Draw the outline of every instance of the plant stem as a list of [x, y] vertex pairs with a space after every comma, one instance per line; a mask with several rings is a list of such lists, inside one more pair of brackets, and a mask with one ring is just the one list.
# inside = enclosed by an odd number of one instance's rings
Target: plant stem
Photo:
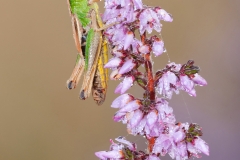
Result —
[[[148, 54], [145, 54], [144, 58], [145, 62], [145, 67], [147, 78], [147, 83], [148, 81], [147, 85], [148, 97], [152, 103], [153, 102], [155, 101], [155, 91], [154, 82], [152, 70], [152, 66], [151, 57], [150, 53], [146, 53]], [[146, 35], [146, 31], [141, 37], [141, 40], [144, 45], [145, 43]]]

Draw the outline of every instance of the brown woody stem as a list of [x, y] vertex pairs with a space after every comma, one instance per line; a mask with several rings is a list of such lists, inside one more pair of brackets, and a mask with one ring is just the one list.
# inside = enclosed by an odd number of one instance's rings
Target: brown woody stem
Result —
[[[147, 85], [148, 97], [152, 103], [153, 102], [155, 101], [155, 93], [154, 80], [152, 70], [152, 66], [151, 57], [150, 53], [146, 53], [148, 54], [145, 54], [144, 58], [145, 62], [145, 67], [147, 78], [147, 83], [148, 81]], [[146, 34], [145, 32], [141, 37], [141, 40], [143, 44], [145, 44]]]

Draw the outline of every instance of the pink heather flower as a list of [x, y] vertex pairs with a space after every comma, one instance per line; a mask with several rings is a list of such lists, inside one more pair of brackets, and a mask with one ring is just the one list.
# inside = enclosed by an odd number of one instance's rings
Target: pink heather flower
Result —
[[137, 40], [139, 39], [134, 38], [132, 44], [132, 53], [139, 53], [138, 49], [140, 45], [142, 45], [141, 41]]
[[111, 20], [115, 18], [117, 18], [120, 13], [120, 10], [106, 8], [104, 13], [102, 17], [103, 21], [105, 21], [105, 22], [109, 20]]
[[155, 56], [157, 56], [161, 55], [164, 51], [164, 45], [163, 41], [159, 41], [161, 40], [157, 41], [154, 41], [152, 48], [152, 51]]
[[120, 5], [120, 0], [105, 0], [105, 8], [112, 8], [117, 6]]
[[142, 88], [146, 89], [147, 94], [149, 89], [144, 86], [148, 83], [148, 78], [143, 76], [147, 73], [141, 73], [137, 68], [145, 62], [144, 55], [151, 52], [156, 56], [161, 55], [164, 51], [164, 42], [155, 36], [142, 38], [142, 42], [135, 37], [135, 31], [139, 30], [141, 36], [145, 32], [152, 33], [153, 29], [160, 33], [162, 26], [160, 22], [161, 20], [169, 22], [173, 21], [172, 16], [163, 9], [157, 7], [153, 8], [142, 4], [142, 0], [105, 0], [105, 11], [103, 15], [103, 20], [105, 24], [118, 23], [105, 30], [104, 34], [111, 46], [113, 47], [112, 52], [113, 58], [103, 67], [114, 69], [109, 78], [115, 80], [124, 77], [123, 81], [115, 88], [115, 93], [123, 94], [112, 101], [111, 108], [119, 108], [113, 118], [116, 122], [121, 122], [127, 125], [127, 130], [129, 134], [136, 135], [143, 135], [149, 140], [153, 138], [155, 139], [151, 153], [146, 154], [143, 152], [137, 152], [135, 143], [131, 143], [122, 137], [115, 138], [119, 143], [114, 143], [113, 140], [109, 151], [105, 151], [95, 152], [96, 156], [104, 160], [136, 159], [137, 160], [161, 160], [157, 155], [163, 156], [169, 154], [171, 158], [178, 160], [184, 160], [193, 156], [199, 158], [198, 153], [203, 153], [209, 156], [209, 147], [200, 137], [202, 133], [198, 125], [185, 123], [177, 123], [172, 108], [168, 104], [166, 98], [171, 99], [173, 92], [178, 93], [180, 89], [185, 91], [192, 96], [196, 96], [195, 84], [202, 86], [207, 85], [207, 81], [197, 73], [199, 69], [197, 66], [193, 66], [194, 61], [189, 61], [185, 65], [170, 63], [164, 69], [157, 72], [154, 84], [157, 92], [164, 97], [149, 101], [145, 96], [143, 99], [137, 99], [129, 94], [124, 94], [133, 84], [135, 79]]
[[188, 159], [187, 149], [186, 147], [186, 143], [184, 142], [179, 142], [181, 143], [177, 143], [175, 146], [174, 144], [172, 149], [171, 147], [171, 150], [169, 152], [170, 157], [173, 159], [177, 158], [176, 159], [178, 160], [179, 158], [179, 160], [184, 159]]
[[173, 139], [175, 143], [177, 143], [183, 140], [186, 136], [184, 132], [180, 130], [176, 132], [173, 134]]
[[167, 22], [172, 22], [173, 20], [172, 16], [163, 9], [162, 9], [158, 7], [156, 7], [155, 10], [157, 13], [157, 17], [158, 15], [159, 19]]
[[119, 112], [115, 113], [115, 114], [113, 118], [114, 121], [117, 122], [123, 121], [124, 117], [126, 114], [125, 112]]
[[139, 47], [139, 52], [145, 54], [149, 53], [150, 51], [150, 47], [147, 45], [143, 45]]
[[133, 38], [134, 36], [132, 31], [128, 31], [128, 32], [125, 39], [124, 44], [124, 50], [128, 49], [131, 44], [133, 40]]
[[123, 74], [128, 72], [132, 70], [135, 66], [136, 65], [133, 61], [133, 59], [130, 59], [126, 60], [121, 68], [120, 67], [119, 74]]
[[180, 76], [180, 79], [181, 85], [185, 91], [191, 95], [192, 96], [196, 96], [196, 93], [194, 89], [194, 84], [192, 80], [191, 81], [187, 75], [183, 75], [185, 76]]
[[113, 43], [113, 45], [118, 45], [122, 46], [123, 43], [124, 45], [126, 37], [129, 30], [124, 26], [120, 24], [118, 24], [112, 27], [112, 28], [107, 30], [106, 33], [107, 35], [111, 35], [110, 41], [114, 42]]
[[137, 147], [136, 144], [128, 141], [123, 137], [119, 137], [115, 139], [115, 140], [120, 143], [114, 143], [113, 140], [110, 140], [111, 144], [112, 143], [110, 147], [110, 151], [103, 151], [95, 152], [95, 155], [101, 159], [102, 160], [120, 160], [129, 159], [130, 156], [132, 158], [130, 159], [139, 160], [144, 160], [142, 159], [149, 160], [160, 160], [156, 155], [152, 154], [147, 154], [142, 151], [136, 151]]
[[139, 135], [144, 135], [144, 128], [146, 125], [146, 116], [144, 116], [135, 127], [132, 127], [131, 123], [133, 122], [129, 123], [128, 123], [127, 127], [129, 135], [130, 134], [134, 135], [141, 134]]
[[147, 124], [150, 130], [152, 129], [158, 118], [157, 112], [158, 113], [156, 110], [153, 110], [149, 112], [147, 116]]
[[137, 9], [141, 9], [143, 8], [143, 4], [142, 4], [141, 0], [117, 0], [119, 1], [114, 0], [110, 2], [105, 2], [105, 6], [106, 10], [103, 16], [103, 21], [107, 22], [108, 23], [107, 21], [111, 20], [115, 20], [116, 22], [120, 22], [122, 21], [130, 23], [136, 20], [136, 16], [134, 13]]
[[[127, 3], [121, 5], [123, 6], [120, 10], [120, 17], [119, 15], [118, 21], [122, 21], [130, 23], [134, 21], [136, 17], [135, 17], [134, 13], [134, 9], [132, 4], [129, 2], [125, 2]], [[123, 0], [122, 2], [124, 2]]]
[[126, 140], [125, 137], [121, 137], [121, 136], [115, 139], [115, 140], [126, 145], [127, 145], [127, 146], [130, 150], [135, 151], [136, 149], [136, 144], [134, 143], [132, 143]]
[[133, 115], [132, 118], [131, 118], [129, 123], [132, 128], [139, 124], [143, 117], [143, 112], [142, 111], [138, 109], [139, 110], [135, 110]]
[[107, 160], [109, 158], [114, 159], [118, 159], [123, 158], [123, 154], [122, 151], [118, 151], [115, 150], [111, 151], [107, 151], [109, 152], [105, 151], [95, 152], [95, 155], [101, 159], [102, 160]]
[[168, 150], [170, 150], [172, 146], [173, 143], [171, 137], [167, 136], [169, 135], [163, 134], [157, 138], [154, 145], [153, 149], [153, 153], [157, 154], [159, 153], [163, 156], [167, 154]]
[[209, 155], [209, 148], [205, 141], [204, 142], [201, 138], [197, 137], [199, 138], [195, 139], [194, 143], [195, 143], [194, 147], [202, 152], [207, 155]]
[[157, 14], [153, 9], [149, 8], [144, 10], [143, 10], [139, 17], [140, 23], [140, 28], [139, 28], [141, 36], [147, 29], [148, 34], [149, 33], [151, 33], [154, 28], [157, 32], [160, 32], [161, 30], [161, 25], [157, 16]]
[[161, 123], [167, 123], [172, 124], [176, 123], [176, 121], [175, 116], [174, 116], [172, 107], [168, 106], [168, 102], [164, 100], [161, 100], [163, 101], [157, 103], [156, 106], [157, 111], [158, 109], [158, 122]]
[[124, 94], [122, 93], [124, 93], [132, 86], [135, 79], [133, 76], [128, 76], [130, 77], [125, 77], [123, 81], [124, 82], [122, 82], [116, 87], [115, 92], [116, 93]]
[[119, 51], [117, 47], [114, 47], [112, 50], [112, 52], [115, 58], [116, 57], [124, 57], [124, 54], [123, 53]]
[[176, 86], [178, 78], [177, 77], [175, 74], [169, 71], [167, 71], [167, 72], [163, 74], [161, 78], [159, 79], [157, 87], [159, 95], [160, 94], [161, 94], [167, 98], [171, 99], [172, 95], [172, 93], [174, 90], [176, 94], [177, 93], [179, 92], [172, 86]]
[[132, 95], [128, 94], [122, 94], [122, 95], [118, 97], [112, 102], [111, 107], [114, 108], [121, 108], [125, 106], [127, 104], [134, 99]]
[[[117, 112], [114, 116], [114, 120], [118, 122], [122, 121], [123, 124], [127, 123], [128, 132], [131, 134], [135, 135], [139, 134], [141, 135], [154, 136], [154, 137], [158, 136], [163, 132], [164, 126], [163, 124], [168, 123], [175, 124], [175, 117], [172, 113], [172, 108], [168, 106], [167, 102], [163, 100], [162, 101], [162, 102], [157, 103], [156, 108], [158, 110], [152, 110], [148, 113], [143, 114], [143, 112], [139, 106], [134, 108], [132, 107], [130, 108], [130, 104], [131, 106], [133, 105], [129, 103], [134, 103], [134, 101], [128, 103], [130, 109], [127, 109], [129, 111], [123, 111], [124, 107]], [[119, 113], [126, 113], [125, 115]], [[179, 136], [175, 137], [178, 138]]]
[[120, 58], [115, 57], [111, 59], [108, 61], [109, 62], [105, 64], [104, 68], [114, 68], [119, 66], [122, 61]]
[[135, 151], [136, 149], [136, 144], [134, 143], [132, 143], [128, 141], [123, 137], [119, 137], [115, 139], [117, 141], [123, 144], [114, 143], [111, 139], [112, 145], [110, 147], [110, 151], [103, 151], [95, 152], [95, 155], [102, 160], [108, 160], [110, 158], [112, 160], [117, 160], [125, 158], [125, 156], [123, 150], [125, 149], [129, 149], [131, 151]]
[[149, 157], [145, 160], [160, 160], [160, 158], [155, 155], [149, 155]]
[[201, 77], [197, 72], [195, 75], [194, 73], [194, 76], [191, 80], [196, 84], [202, 86], [208, 85], [207, 84], [207, 83], [205, 79]]
[[171, 69], [171, 70], [175, 72], [179, 72], [182, 66], [181, 64], [177, 64], [173, 62], [172, 62], [168, 64], [167, 63], [167, 67], [175, 66]]
[[188, 142], [187, 144], [187, 148], [188, 150], [194, 157], [199, 158], [201, 157], [197, 154], [200, 153], [201, 153], [201, 152], [207, 155], [209, 155], [209, 148], [205, 141], [204, 141], [200, 138], [198, 137], [194, 142], [195, 144]]
[[134, 5], [135, 9], [142, 9], [143, 7], [142, 0], [133, 0]]
[[141, 102], [139, 100], [135, 100], [128, 103], [128, 104], [121, 108], [118, 112], [129, 112], [133, 111], [137, 109], [141, 106]]

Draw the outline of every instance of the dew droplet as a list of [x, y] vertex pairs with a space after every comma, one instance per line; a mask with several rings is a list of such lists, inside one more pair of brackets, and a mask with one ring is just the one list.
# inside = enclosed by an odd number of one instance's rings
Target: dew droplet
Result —
[[166, 53], [167, 51], [166, 47], [165, 49], [164, 47], [163, 52]]

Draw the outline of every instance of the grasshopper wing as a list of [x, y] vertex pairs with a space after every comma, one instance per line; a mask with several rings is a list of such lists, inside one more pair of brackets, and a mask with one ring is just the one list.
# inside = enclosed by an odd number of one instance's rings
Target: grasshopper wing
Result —
[[82, 87], [80, 93], [80, 99], [85, 99], [89, 97], [92, 89], [93, 84], [93, 80], [95, 75], [101, 49], [102, 41], [102, 33], [101, 31], [97, 31], [98, 26], [97, 25], [96, 13], [93, 9], [91, 13], [92, 24], [92, 28], [89, 30], [86, 42], [85, 59], [85, 73]]
[[108, 74], [108, 70], [103, 67], [106, 62], [107, 62], [108, 50], [108, 45], [106, 39], [104, 39], [104, 40], [101, 47], [101, 52], [100, 54], [97, 68], [93, 83], [92, 91], [92, 95], [95, 102], [99, 105], [101, 105], [105, 100], [107, 89]]

